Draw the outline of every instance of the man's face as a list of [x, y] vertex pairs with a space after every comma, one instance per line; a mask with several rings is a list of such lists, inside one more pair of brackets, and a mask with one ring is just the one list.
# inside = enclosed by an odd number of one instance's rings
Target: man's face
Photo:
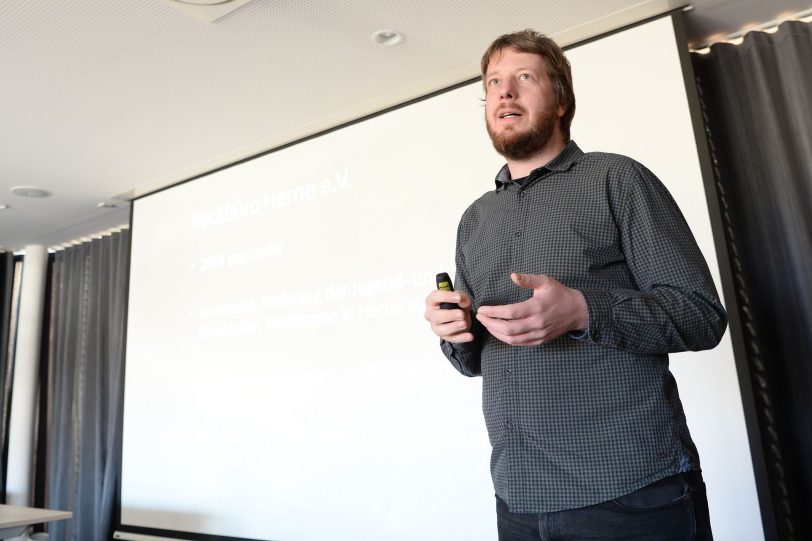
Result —
[[560, 132], [559, 120], [565, 109], [557, 103], [547, 71], [545, 61], [538, 55], [507, 48], [495, 53], [491, 58], [485, 76], [486, 103], [485, 112], [487, 129], [496, 150], [508, 160], [524, 160], [542, 151], [553, 135]]

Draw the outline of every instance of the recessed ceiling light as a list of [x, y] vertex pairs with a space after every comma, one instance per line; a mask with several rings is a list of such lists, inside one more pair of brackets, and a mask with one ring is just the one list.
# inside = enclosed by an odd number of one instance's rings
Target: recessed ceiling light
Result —
[[6, 210], [10, 209], [10, 205], [2, 203], [0, 203], [0, 211], [5, 210]]
[[10, 188], [12, 194], [24, 197], [39, 198], [47, 197], [51, 195], [51, 192], [43, 189], [31, 186], [18, 186]]
[[373, 33], [371, 37], [372, 41], [377, 44], [383, 46], [390, 46], [395, 45], [403, 41], [404, 37], [402, 34], [395, 30], [391, 29], [383, 29]]
[[164, 0], [169, 4], [183, 12], [204, 22], [211, 23], [232, 12], [251, 1], [252, 0]]
[[97, 207], [102, 208], [116, 208], [119, 206], [116, 202], [110, 201], [104, 201], [97, 203]]

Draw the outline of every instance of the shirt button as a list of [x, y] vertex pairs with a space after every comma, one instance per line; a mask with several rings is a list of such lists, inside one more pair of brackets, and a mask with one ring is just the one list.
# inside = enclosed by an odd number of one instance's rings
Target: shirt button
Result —
[[518, 231], [516, 232], [515, 233], [515, 237], [520, 237], [522, 233], [520, 232], [522, 231]]
[[511, 376], [512, 374], [512, 370], [508, 368], [506, 370], [505, 368], [505, 373], [507, 376]]
[[507, 428], [513, 429], [515, 427], [515, 423], [512, 421], [508, 421], [507, 426], [509, 427]]

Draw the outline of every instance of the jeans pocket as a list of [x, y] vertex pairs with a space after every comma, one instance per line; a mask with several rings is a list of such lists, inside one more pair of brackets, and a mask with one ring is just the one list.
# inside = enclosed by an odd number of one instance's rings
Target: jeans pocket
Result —
[[690, 489], [684, 474], [678, 474], [655, 482], [629, 494], [617, 498], [610, 501], [614, 506], [628, 512], [647, 512], [672, 506], [690, 500]]

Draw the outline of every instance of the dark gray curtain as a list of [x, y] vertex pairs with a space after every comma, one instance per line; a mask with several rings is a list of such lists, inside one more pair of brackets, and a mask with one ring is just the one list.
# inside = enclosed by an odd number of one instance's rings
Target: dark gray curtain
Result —
[[10, 413], [11, 386], [13, 373], [13, 338], [12, 333], [13, 327], [13, 305], [15, 274], [15, 262], [13, 253], [0, 252], [0, 503], [6, 503], [6, 490], [8, 446], [8, 432]]
[[109, 541], [112, 537], [112, 522], [118, 490], [118, 475], [123, 388], [124, 333], [129, 253], [129, 231], [122, 232], [56, 252], [52, 261], [46, 326], [48, 338], [43, 357], [43, 380], [41, 402], [39, 449], [43, 464], [39, 469], [44, 504], [48, 507], [73, 511], [73, 520], [50, 523], [51, 539], [62, 541]]
[[726, 232], [742, 326], [742, 338], [753, 387], [755, 418], [747, 421], [757, 423], [762, 442], [776, 534], [781, 539], [812, 539], [812, 524], [809, 511], [812, 498], [812, 329], [812, 26], [801, 22], [785, 22], [775, 34], [756, 32], [748, 34], [741, 45], [715, 44], [708, 55], [692, 55]]

